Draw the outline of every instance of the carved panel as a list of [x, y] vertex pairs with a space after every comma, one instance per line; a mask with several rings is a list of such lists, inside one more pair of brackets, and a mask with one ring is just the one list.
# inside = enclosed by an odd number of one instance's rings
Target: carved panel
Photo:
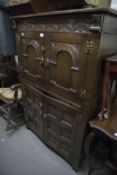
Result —
[[45, 61], [46, 59], [45, 74], [45, 83], [50, 90], [58, 95], [64, 96], [66, 98], [71, 100], [72, 98], [75, 102], [75, 98], [77, 101], [82, 98], [84, 101], [86, 94], [85, 89], [82, 93], [81, 89], [84, 89], [84, 85], [86, 74], [87, 59], [88, 57], [89, 51], [87, 54], [85, 51], [85, 46], [87, 41], [91, 41], [89, 39], [89, 34], [77, 34], [79, 35], [74, 34], [70, 34], [63, 32], [64, 33], [56, 32], [58, 33], [51, 32], [47, 32], [45, 35], [45, 44], [46, 54]]
[[61, 42], [52, 42], [48, 43], [50, 44], [50, 64], [51, 64], [50, 69], [51, 74], [50, 83], [59, 88], [61, 88], [66, 91], [76, 93], [76, 89], [72, 86], [73, 79], [73, 75], [77, 73], [79, 70], [79, 52], [80, 46], [77, 44], [73, 44]]
[[28, 38], [23, 37], [21, 40], [21, 42], [22, 52], [20, 56], [24, 59], [22, 59], [23, 61], [23, 68], [25, 73], [29, 76], [33, 78], [37, 78], [42, 79], [43, 77], [44, 72], [42, 64], [43, 60], [43, 54], [41, 50], [42, 46], [41, 42], [38, 40], [33, 39], [33, 37], [28, 39]]
[[26, 69], [24, 70], [26, 74], [27, 73], [30, 77], [31, 76], [35, 77], [37, 73], [35, 69], [36, 63], [37, 65], [36, 60], [36, 58], [40, 57], [39, 56], [39, 47], [40, 49], [38, 42], [33, 40], [30, 41], [30, 39], [24, 46], [24, 52], [22, 56], [23, 56], [27, 65], [26, 64]]
[[43, 111], [42, 96], [36, 91], [32, 88], [30, 87], [25, 86], [24, 90], [25, 94], [25, 119], [28, 127], [31, 129], [38, 135], [42, 138], [43, 138]]
[[31, 23], [24, 22], [19, 24], [18, 26], [18, 30], [21, 31], [37, 31], [54, 32], [70, 32], [81, 33], [90, 32], [90, 28], [91, 24], [90, 21], [86, 20], [88, 21], [84, 20], [85, 21], [78, 19], [80, 20], [72, 19], [66, 19], [66, 21], [62, 21], [52, 22], [51, 21], [48, 23], [41, 23], [37, 22], [39, 23], [29, 22]]
[[76, 108], [73, 108], [68, 105], [65, 104], [60, 101], [47, 97], [46, 98], [46, 104], [45, 102], [46, 107], [44, 125], [44, 129], [45, 137], [47, 144], [57, 151], [60, 154], [66, 159], [70, 162], [71, 162], [71, 159], [73, 151], [73, 142], [75, 134], [75, 130], [79, 120], [79, 116], [78, 112]]
[[51, 42], [51, 46], [52, 50], [51, 48], [52, 54], [51, 52], [52, 56], [50, 63], [53, 64], [55, 64], [56, 66], [57, 62], [57, 55], [61, 52], [66, 52], [70, 54], [72, 61], [71, 59], [71, 64], [70, 69], [78, 71], [76, 70], [79, 70], [79, 66], [78, 61], [79, 60], [78, 55], [78, 51], [80, 46], [79, 45], [71, 44], [63, 43], [55, 42]]
[[24, 89], [25, 99], [24, 97], [25, 105], [25, 117], [27, 126], [42, 139], [50, 146], [54, 149], [61, 155], [69, 162], [71, 163], [72, 161], [72, 157], [74, 150], [74, 140], [76, 132], [76, 130], [79, 124], [80, 118], [79, 114], [80, 108], [77, 108], [68, 104], [46, 95], [42, 93], [38, 90], [29, 85], [24, 84]]
[[40, 49], [39, 44], [37, 41], [33, 40], [29, 41], [24, 47], [24, 55], [28, 56], [28, 49], [29, 47], [33, 47], [35, 51], [37, 57], [39, 57], [39, 47]]

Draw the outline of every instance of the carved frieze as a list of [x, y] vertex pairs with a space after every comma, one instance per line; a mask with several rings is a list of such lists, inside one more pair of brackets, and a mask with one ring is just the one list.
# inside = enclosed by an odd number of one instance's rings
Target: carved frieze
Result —
[[85, 21], [73, 19], [64, 21], [59, 22], [61, 21], [56, 22], [42, 23], [26, 22], [26, 21], [22, 23], [18, 24], [18, 30], [21, 31], [38, 31], [53, 32], [72, 32], [79, 33], [79, 32], [81, 33], [90, 32], [90, 28], [91, 24], [90, 25], [89, 21]]

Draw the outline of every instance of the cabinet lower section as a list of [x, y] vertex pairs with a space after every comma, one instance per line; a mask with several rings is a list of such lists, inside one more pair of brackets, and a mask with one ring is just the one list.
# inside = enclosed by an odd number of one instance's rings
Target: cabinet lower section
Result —
[[78, 131], [80, 118], [79, 116], [79, 112], [77, 108], [59, 100], [49, 96], [43, 92], [40, 91], [29, 85], [25, 84], [24, 85], [24, 93], [25, 99], [24, 103], [25, 107], [25, 119], [27, 127], [30, 129], [38, 136], [50, 147], [56, 151], [58, 153], [66, 160], [72, 165], [75, 154], [75, 150], [76, 134]]

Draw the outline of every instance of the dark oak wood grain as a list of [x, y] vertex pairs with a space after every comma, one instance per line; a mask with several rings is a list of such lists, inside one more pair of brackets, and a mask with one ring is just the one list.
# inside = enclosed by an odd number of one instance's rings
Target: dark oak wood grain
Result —
[[[97, 109], [98, 103], [101, 98], [99, 86], [102, 84], [100, 77], [102, 73], [101, 70], [102, 61], [105, 56], [116, 53], [117, 47], [113, 41], [117, 38], [117, 34], [114, 32], [116, 27], [116, 13], [104, 8], [86, 8], [82, 9], [61, 11], [46, 12], [34, 14], [22, 15], [11, 17], [15, 20], [17, 47], [17, 52], [19, 56], [21, 81], [22, 81], [24, 96], [24, 105], [26, 125], [30, 129], [42, 139], [47, 145], [53, 149], [72, 165], [74, 170], [78, 170], [83, 152], [83, 143], [86, 132], [87, 124], [90, 118], [94, 115], [94, 111]], [[107, 23], [108, 20], [108, 32], [105, 32], [104, 28]]]

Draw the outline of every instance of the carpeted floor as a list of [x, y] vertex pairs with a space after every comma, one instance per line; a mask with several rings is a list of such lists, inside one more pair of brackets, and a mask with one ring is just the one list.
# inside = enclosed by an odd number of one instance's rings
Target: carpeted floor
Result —
[[[20, 127], [20, 128], [15, 131], [5, 132], [5, 126], [6, 123], [2, 117], [0, 117], [0, 175], [87, 175], [88, 169], [86, 164], [85, 162], [81, 169], [77, 173], [73, 171], [70, 165], [59, 156], [50, 149], [39, 140], [31, 131], [26, 129], [25, 126]], [[103, 169], [105, 170], [93, 174], [102, 175], [108, 175], [108, 174], [107, 170]]]

